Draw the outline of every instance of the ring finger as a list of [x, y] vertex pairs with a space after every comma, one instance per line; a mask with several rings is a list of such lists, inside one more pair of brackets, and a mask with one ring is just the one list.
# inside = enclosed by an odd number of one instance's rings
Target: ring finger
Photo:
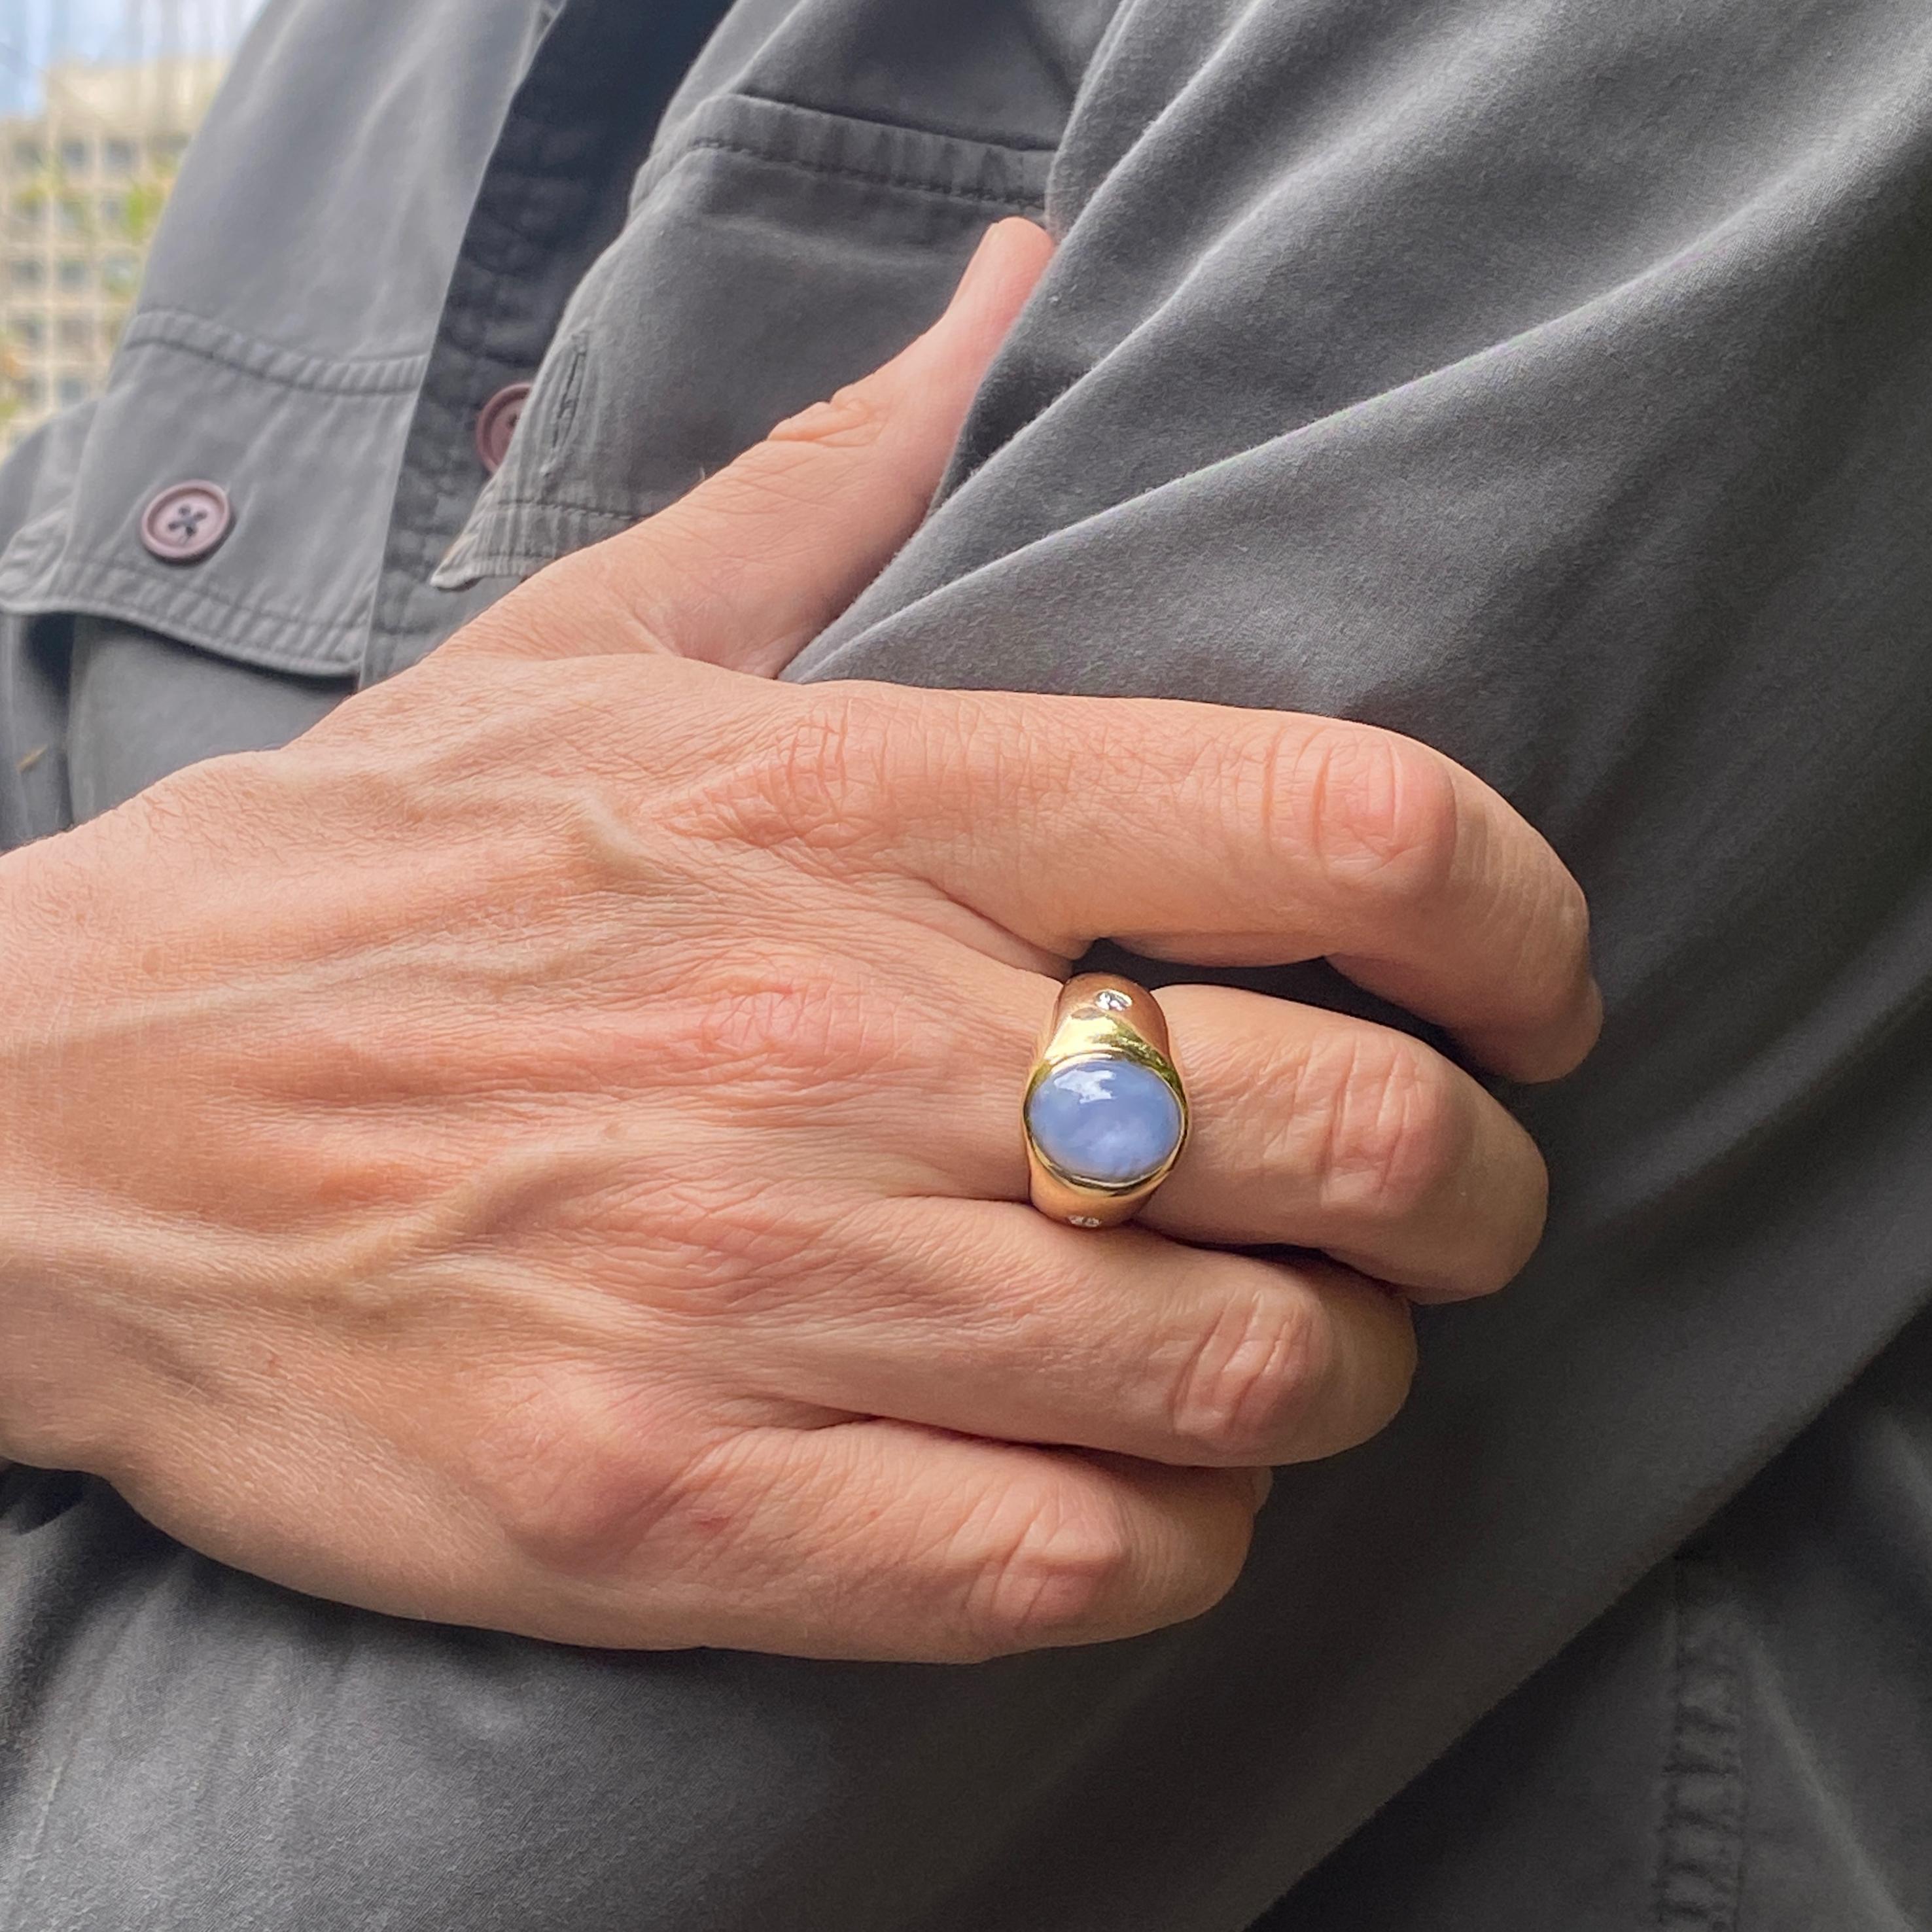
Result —
[[[1139, 1216], [1144, 1226], [1184, 1241], [1228, 1246], [1289, 1246], [1319, 1251], [1420, 1301], [1461, 1299], [1498, 1290], [1521, 1269], [1541, 1237], [1547, 1182], [1540, 1155], [1526, 1130], [1478, 1082], [1426, 1044], [1394, 1028], [1243, 990], [1192, 985], [1167, 988], [1159, 996], [1192, 1106], [1192, 1132], [1174, 1171]], [[985, 1199], [1024, 1201], [1028, 1190], [1018, 1108], [1036, 1034], [1054, 994], [1052, 982], [1001, 968], [971, 1008], [986, 1017], [970, 1030], [970, 1052], [938, 1051], [906, 1070], [916, 1089], [928, 1070], [944, 1106], [922, 1102], [920, 1133], [896, 1138], [900, 1189], [956, 1192]]]
[[1236, 1245], [1284, 1243], [1319, 1250], [1422, 1300], [1454, 1300], [1494, 1292], [1524, 1266], [1542, 1235], [1547, 1198], [1545, 1166], [1528, 1133], [1478, 1082], [1426, 1044], [1391, 1028], [1234, 989], [1198, 986], [1171, 988], [1161, 996], [1192, 1098], [1194, 1131], [1173, 1175], [1142, 1214], [1148, 1226], [1184, 1240]]

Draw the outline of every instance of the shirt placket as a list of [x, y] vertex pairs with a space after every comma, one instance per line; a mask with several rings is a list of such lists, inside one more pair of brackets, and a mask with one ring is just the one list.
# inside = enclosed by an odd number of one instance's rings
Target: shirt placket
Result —
[[394, 489], [383, 563], [359, 674], [365, 686], [410, 665], [501, 591], [500, 584], [456, 595], [431, 586], [430, 574], [466, 520], [494, 460], [500, 463], [521, 398], [551, 343], [566, 304], [591, 262], [622, 227], [630, 185], [664, 109], [724, 8], [724, 0], [693, 0], [641, 8], [624, 0], [549, 0], [538, 15], [542, 35], [513, 99], [470, 217], [413, 416]]

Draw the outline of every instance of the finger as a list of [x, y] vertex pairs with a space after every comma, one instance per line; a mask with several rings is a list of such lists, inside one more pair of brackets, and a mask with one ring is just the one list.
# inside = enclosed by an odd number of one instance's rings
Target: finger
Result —
[[[736, 1367], [755, 1392], [1009, 1440], [1078, 1446], [1190, 1467], [1276, 1465], [1316, 1460], [1357, 1445], [1388, 1424], [1405, 1399], [1415, 1364], [1413, 1334], [1406, 1304], [1391, 1292], [1319, 1258], [1291, 1264], [1182, 1246], [1137, 1227], [1095, 1235], [1063, 1227], [1018, 1204], [938, 1198], [879, 1203], [841, 1220], [839, 1277], [817, 1290], [803, 1286], [746, 1346]], [[865, 1282], [864, 1319], [854, 1322], [839, 1282]]]
[[974, 694], [900, 693], [851, 687], [814, 694], [847, 748], [842, 824], [874, 820], [880, 852], [1005, 932], [1065, 959], [1104, 936], [1150, 955], [1199, 963], [1283, 964], [1325, 955], [1357, 982], [1453, 1032], [1476, 1060], [1517, 1080], [1554, 1078], [1572, 1070], [1594, 1043], [1600, 1020], [1582, 892], [1544, 838], [1490, 787], [1425, 745], [1372, 728], [1320, 718], [1166, 702]]
[[1192, 1130], [1179, 1164], [1141, 1217], [1148, 1226], [1184, 1240], [1310, 1247], [1426, 1302], [1492, 1293], [1519, 1274], [1540, 1240], [1547, 1207], [1546, 1170], [1529, 1134], [1480, 1084], [1427, 1045], [1396, 1030], [1232, 988], [1169, 987], [1160, 995], [1192, 1102]]
[[525, 656], [576, 656], [627, 650], [668, 652], [764, 676], [774, 675], [868, 584], [925, 518], [980, 379], [1052, 254], [1052, 240], [1034, 224], [1015, 218], [988, 230], [940, 320], [891, 362], [824, 402], [777, 426], [766, 439], [660, 514], [553, 567], [466, 634], [470, 646]]
[[709, 1562], [686, 1564], [675, 1578], [652, 1576], [653, 1594], [691, 1598], [693, 1642], [797, 1655], [952, 1663], [1133, 1636], [1201, 1614], [1226, 1593], [1240, 1571], [1264, 1484], [1253, 1472], [1166, 1468], [950, 1436], [887, 1421], [856, 1421], [815, 1430], [761, 1430], [735, 1436], [686, 1490], [704, 1519], [734, 1523]]
[[[1533, 1140], [1504, 1106], [1451, 1060], [1408, 1034], [1347, 1016], [1227, 987], [1179, 986], [1160, 994], [1192, 1103], [1192, 1129], [1176, 1170], [1141, 1216], [1146, 1226], [1190, 1243], [1316, 1250], [1420, 1301], [1457, 1300], [1495, 1292], [1519, 1273], [1540, 1240], [1547, 1204], [1546, 1172]], [[942, 1193], [974, 1199], [1024, 1202], [1029, 1192], [1018, 1104], [1058, 983], [1043, 976], [961, 952], [950, 959], [918, 955], [823, 976], [812, 988], [808, 1047], [844, 1072], [838, 1082], [812, 1077], [819, 1060], [800, 1066], [788, 1100], [767, 1102], [770, 1120], [822, 1133], [839, 1181], [898, 1198]], [[670, 1130], [687, 1148], [695, 1135], [732, 1132], [738, 1090], [730, 1084], [681, 1102]]]
[[[1426, 1043], [1396, 1029], [1233, 988], [1166, 987], [1160, 995], [1192, 1104], [1192, 1130], [1175, 1171], [1141, 1215], [1144, 1224], [1183, 1240], [1225, 1246], [1314, 1249], [1424, 1302], [1462, 1299], [1496, 1292], [1520, 1272], [1540, 1239], [1547, 1204], [1546, 1170], [1529, 1134], [1478, 1082]], [[820, 1018], [824, 1026], [882, 1042], [862, 1081], [865, 1113], [842, 1114], [854, 1136], [853, 1179], [869, 1178], [898, 1195], [946, 1190], [971, 1198], [1024, 1202], [1029, 1190], [1017, 1102], [1058, 986], [1042, 977], [985, 962], [980, 970], [948, 973], [946, 997], [936, 1001], [933, 982], [832, 994]], [[950, 1030], [917, 1024], [918, 1013], [935, 1005], [970, 1022]], [[882, 1027], [880, 1015], [901, 1006], [908, 1024]]]

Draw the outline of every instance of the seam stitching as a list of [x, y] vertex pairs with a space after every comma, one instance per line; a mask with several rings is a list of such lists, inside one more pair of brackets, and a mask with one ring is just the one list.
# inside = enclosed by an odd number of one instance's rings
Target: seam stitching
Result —
[[1742, 1686], [1736, 1648], [1736, 1629], [1722, 1566], [1714, 1557], [1694, 1554], [1680, 1556], [1673, 1566], [1673, 1644], [1671, 1727], [1664, 1766], [1652, 1919], [1659, 1932], [1736, 1932], [1742, 1889], [1744, 1814]]
[[[425, 374], [428, 358], [424, 355], [333, 360], [254, 338], [182, 312], [152, 310], [130, 323], [121, 345], [126, 352], [152, 346], [203, 360], [228, 370], [288, 388], [326, 394], [381, 395], [405, 392]], [[296, 365], [286, 372], [270, 366], [278, 361]]]
[[777, 155], [754, 144], [716, 136], [702, 136], [692, 140], [678, 152], [686, 154], [707, 150], [732, 153], [772, 166], [906, 191], [922, 193], [970, 203], [1015, 208], [1036, 208], [1043, 206], [1044, 196], [1023, 191], [1008, 194], [952, 187], [928, 178], [868, 170], [848, 164], [811, 160], [796, 157]]
[[358, 627], [358, 617], [330, 618], [226, 595], [204, 584], [166, 585], [143, 571], [98, 553], [73, 551], [63, 558], [52, 591], [7, 604], [22, 614], [90, 608], [86, 585], [76, 578], [92, 576], [118, 580], [151, 614], [158, 611], [169, 616], [187, 616], [197, 604], [211, 605], [242, 617], [264, 620], [322, 638], [352, 633]]

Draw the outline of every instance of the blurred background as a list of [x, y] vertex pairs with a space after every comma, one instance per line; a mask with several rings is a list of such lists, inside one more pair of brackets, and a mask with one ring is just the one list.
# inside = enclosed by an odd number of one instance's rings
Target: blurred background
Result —
[[53, 413], [98, 392], [131, 306], [143, 259], [188, 140], [212, 97], [239, 38], [263, 0], [0, 0], [0, 452]]

